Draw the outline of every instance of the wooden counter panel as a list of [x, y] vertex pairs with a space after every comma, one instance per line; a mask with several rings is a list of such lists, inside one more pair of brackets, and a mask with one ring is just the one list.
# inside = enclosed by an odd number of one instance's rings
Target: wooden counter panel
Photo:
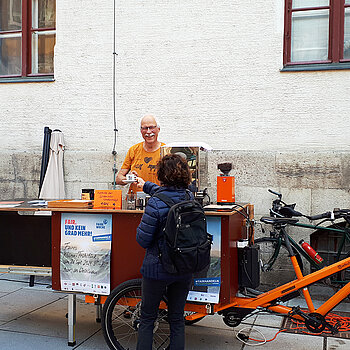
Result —
[[136, 230], [142, 218], [142, 213], [138, 212], [139, 213], [132, 213], [128, 214], [124, 213], [113, 214], [113, 235], [112, 244], [111, 267], [111, 290], [121, 283], [127, 280], [137, 278], [141, 278], [140, 269], [144, 258], [145, 250], [136, 242]]
[[41, 266], [51, 267], [51, 216], [20, 215], [16, 212], [4, 212], [0, 211], [0, 265]]

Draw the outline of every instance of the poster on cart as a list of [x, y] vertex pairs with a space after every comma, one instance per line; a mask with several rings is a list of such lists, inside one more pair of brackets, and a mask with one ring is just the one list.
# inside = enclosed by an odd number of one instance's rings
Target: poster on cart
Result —
[[110, 294], [110, 262], [112, 231], [112, 215], [108, 214], [91, 214], [69, 213], [62, 213], [61, 218], [61, 240], [60, 263], [60, 271], [61, 289], [67, 291], [72, 291], [105, 295]]
[[194, 275], [189, 293], [187, 297], [188, 301], [202, 302], [207, 303], [218, 303], [219, 299], [221, 280], [221, 217], [207, 217], [207, 229], [209, 234], [213, 235], [213, 244], [211, 250], [211, 261], [208, 268]]

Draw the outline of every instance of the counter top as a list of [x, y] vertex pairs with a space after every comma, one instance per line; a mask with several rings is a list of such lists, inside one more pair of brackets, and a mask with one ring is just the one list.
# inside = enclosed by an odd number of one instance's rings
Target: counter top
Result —
[[[69, 208], [71, 207], [63, 208], [64, 207], [56, 208], [52, 207], [48, 208], [46, 204], [41, 206], [28, 204], [32, 200], [26, 200], [20, 199], [18, 200], [11, 200], [11, 202], [22, 202], [21, 204], [12, 206], [1, 206], [1, 200], [0, 203], [0, 211], [23, 212], [65, 212], [88, 213], [108, 213], [131, 214], [143, 214], [144, 211], [139, 209], [133, 210], [120, 209], [96, 208]], [[248, 205], [247, 203], [237, 204], [237, 206], [231, 211], [207, 211], [205, 212], [207, 216], [228, 216], [232, 215], [238, 211], [244, 211]]]

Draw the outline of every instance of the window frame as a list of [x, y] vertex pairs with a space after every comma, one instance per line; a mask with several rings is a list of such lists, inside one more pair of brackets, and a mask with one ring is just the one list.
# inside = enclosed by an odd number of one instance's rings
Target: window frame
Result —
[[[329, 6], [323, 6], [293, 9], [292, 4], [293, 0], [285, 0], [284, 23], [284, 36], [283, 59], [283, 67], [282, 71], [303, 70], [346, 69], [350, 69], [350, 59], [344, 59], [344, 28], [345, 8], [350, 8], [350, 4], [345, 4], [345, 0], [330, 0]], [[293, 12], [309, 11], [314, 10], [321, 10], [324, 9], [329, 9], [329, 22], [328, 45], [328, 60], [316, 61], [291, 62], [291, 44], [292, 22], [292, 16]]]
[[20, 30], [16, 30], [2, 31], [1, 34], [21, 34], [21, 63], [22, 67], [21, 71], [21, 75], [16, 74], [8, 75], [0, 75], [0, 82], [13, 82], [20, 81], [20, 82], [29, 80], [30, 81], [53, 81], [54, 72], [50, 73], [32, 73], [32, 33], [34, 32], [55, 31], [53, 32], [56, 36], [56, 27], [34, 28], [32, 26], [32, 0], [22, 0], [22, 27]]

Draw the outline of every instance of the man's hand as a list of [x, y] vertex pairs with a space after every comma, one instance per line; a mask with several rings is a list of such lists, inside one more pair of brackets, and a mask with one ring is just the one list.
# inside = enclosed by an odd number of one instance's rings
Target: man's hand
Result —
[[126, 180], [126, 176], [128, 173], [133, 174], [137, 177], [138, 176], [137, 172], [133, 170], [134, 171], [129, 171], [129, 169], [120, 169], [116, 177], [116, 184], [124, 186], [125, 185], [130, 183], [127, 181]]

